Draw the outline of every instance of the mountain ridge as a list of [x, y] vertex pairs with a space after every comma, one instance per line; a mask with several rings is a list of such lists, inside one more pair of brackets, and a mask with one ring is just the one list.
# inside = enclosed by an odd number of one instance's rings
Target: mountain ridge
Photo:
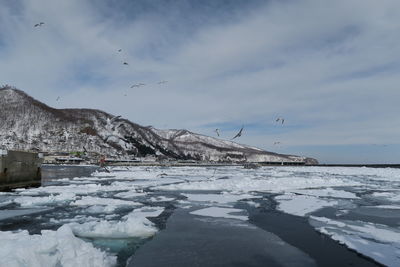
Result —
[[113, 115], [101, 110], [83, 108], [57, 109], [49, 106], [35, 99], [22, 91], [10, 86], [2, 86], [0, 90], [0, 105], [2, 112], [0, 112], [0, 146], [9, 149], [17, 149], [43, 151], [48, 153], [79, 151], [86, 150], [92, 153], [104, 154], [110, 157], [123, 158], [131, 158], [151, 156], [158, 158], [170, 159], [224, 162], [272, 162], [315, 163], [316, 160], [299, 156], [279, 154], [221, 139], [199, 134], [183, 129], [160, 130], [150, 126], [142, 126], [121, 117]]

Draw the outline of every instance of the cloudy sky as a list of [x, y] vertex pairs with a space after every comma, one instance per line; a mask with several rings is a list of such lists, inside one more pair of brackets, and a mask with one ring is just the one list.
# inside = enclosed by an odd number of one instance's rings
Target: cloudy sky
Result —
[[[159, 128], [183, 128], [214, 137], [214, 129], [219, 128], [223, 138], [229, 139], [244, 125], [244, 135], [237, 141], [276, 152], [312, 156], [325, 163], [400, 163], [400, 1], [396, 0], [264, 0], [0, 0], [0, 83], [13, 85], [48, 105], [58, 108], [94, 108], [127, 118], [134, 122]], [[283, 125], [274, 120], [279, 117], [286, 118]], [[142, 82], [147, 86], [129, 88]], [[42, 27], [33, 27], [38, 22], [45, 22]], [[157, 84], [165, 79], [168, 83]]]

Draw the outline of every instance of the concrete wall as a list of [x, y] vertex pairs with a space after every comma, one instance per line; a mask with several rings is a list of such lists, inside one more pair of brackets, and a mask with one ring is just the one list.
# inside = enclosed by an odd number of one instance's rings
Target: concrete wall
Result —
[[19, 187], [36, 186], [40, 186], [41, 182], [41, 165], [43, 160], [38, 153], [18, 151], [10, 151], [0, 150], [0, 189], [1, 191]]

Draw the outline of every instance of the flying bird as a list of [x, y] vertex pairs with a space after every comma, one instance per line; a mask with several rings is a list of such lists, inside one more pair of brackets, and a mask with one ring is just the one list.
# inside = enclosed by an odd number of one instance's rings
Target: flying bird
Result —
[[40, 27], [44, 25], [44, 22], [42, 22], [35, 24], [34, 27]]
[[281, 142], [274, 142], [274, 146], [275, 145], [281, 144]]
[[215, 129], [214, 131], [215, 131], [218, 137], [220, 136], [219, 129]]
[[123, 65], [130, 65], [126, 62], [123, 62]]
[[238, 133], [230, 140], [232, 140], [236, 138], [241, 137], [242, 133], [244, 127], [242, 125], [242, 127]]
[[123, 49], [119, 49], [118, 52], [121, 52], [122, 50]]
[[158, 84], [164, 84], [168, 82], [169, 81], [164, 80], [163, 81], [159, 81]]
[[281, 121], [281, 124], [283, 124], [285, 120], [284, 118], [277, 118], [276, 121], [277, 122]]
[[59, 101], [60, 97], [58, 96], [56, 100], [57, 101]]
[[142, 86], [146, 86], [145, 85], [144, 83], [137, 83], [139, 84], [135, 84], [130, 87], [130, 88], [134, 88], [137, 87], [137, 88]]

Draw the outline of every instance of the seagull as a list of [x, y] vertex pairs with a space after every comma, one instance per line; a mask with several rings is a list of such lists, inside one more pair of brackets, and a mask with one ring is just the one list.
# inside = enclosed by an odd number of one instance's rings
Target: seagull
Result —
[[144, 83], [137, 83], [139, 84], [135, 84], [130, 87], [131, 88], [137, 87], [137, 88], [142, 86], [146, 86], [145, 85]]
[[283, 124], [285, 120], [284, 118], [277, 118], [276, 121], [277, 122], [281, 121], [281, 124]]
[[122, 50], [123, 49], [119, 49], [118, 52], [121, 52]]
[[241, 137], [242, 133], [244, 127], [242, 125], [242, 127], [238, 133], [230, 140], [232, 140], [236, 138]]
[[217, 134], [218, 138], [220, 136], [219, 129], [218, 128], [214, 130]]
[[130, 65], [126, 62], [123, 62], [123, 65]]
[[281, 144], [281, 142], [274, 142], [274, 146], [275, 145]]
[[44, 22], [42, 22], [35, 24], [34, 27], [39, 27], [44, 25]]
[[164, 84], [168, 82], [169, 81], [164, 80], [163, 81], [159, 81], [158, 84]]
[[57, 101], [59, 101], [60, 97], [58, 96], [56, 100]]
[[86, 150], [85, 146], [83, 146], [84, 153], [87, 153], [87, 148]]

